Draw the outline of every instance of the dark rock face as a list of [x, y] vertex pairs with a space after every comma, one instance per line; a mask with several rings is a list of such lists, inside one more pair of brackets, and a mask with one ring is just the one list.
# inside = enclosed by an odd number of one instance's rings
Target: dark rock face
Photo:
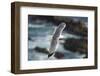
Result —
[[87, 32], [88, 30], [86, 26], [87, 26], [85, 23], [86, 21], [79, 19], [77, 20], [79, 21], [75, 21], [73, 18], [65, 17], [54, 17], [55, 23], [55, 25], [58, 25], [62, 22], [66, 23], [66, 27], [65, 30], [67, 33], [71, 33], [72, 34], [84, 37], [85, 35], [85, 37], [89, 34]]
[[73, 34], [80, 37], [81, 38], [75, 39], [77, 38], [73, 38], [65, 39], [65, 41], [63, 45], [65, 49], [73, 52], [79, 52], [81, 54], [86, 54], [86, 58], [88, 54], [88, 39], [87, 41], [88, 37], [88, 33], [87, 20], [85, 19], [87, 21], [81, 20], [81, 18], [77, 20], [79, 21], [75, 21], [74, 18], [62, 18], [62, 20], [60, 16], [60, 18], [58, 17], [54, 18], [56, 19], [56, 23], [58, 24], [62, 22], [65, 22], [66, 24], [66, 28], [63, 30], [68, 33]]
[[84, 37], [85, 36], [86, 37], [88, 33], [87, 32], [88, 28], [87, 30], [87, 27], [85, 27], [85, 24], [80, 21], [76, 22], [72, 20], [70, 22], [66, 22], [66, 26], [65, 31], [69, 33], [73, 34]]
[[87, 43], [87, 39], [81, 38], [82, 39], [68, 38], [70, 39], [66, 39], [66, 40], [63, 46], [64, 46], [65, 49], [75, 52], [78, 52], [84, 54], [82, 53], [87, 54], [87, 48], [88, 44]]
[[58, 59], [63, 59], [64, 55], [63, 53], [59, 52], [55, 52], [55, 55], [54, 56]]
[[48, 50], [45, 48], [35, 47], [34, 50], [36, 50], [38, 52], [42, 53], [49, 54]]

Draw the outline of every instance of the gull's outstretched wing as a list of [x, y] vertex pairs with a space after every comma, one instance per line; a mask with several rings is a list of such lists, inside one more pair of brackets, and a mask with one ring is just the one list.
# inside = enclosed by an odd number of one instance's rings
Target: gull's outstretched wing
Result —
[[49, 54], [48, 57], [52, 56], [55, 52], [57, 48], [58, 47], [60, 34], [61, 34], [66, 25], [65, 23], [63, 23], [59, 24], [59, 25], [55, 31], [53, 36], [51, 42], [49, 50]]

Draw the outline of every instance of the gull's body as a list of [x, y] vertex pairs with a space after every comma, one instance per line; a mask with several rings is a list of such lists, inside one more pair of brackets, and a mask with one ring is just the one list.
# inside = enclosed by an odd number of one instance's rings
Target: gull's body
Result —
[[59, 40], [60, 36], [66, 25], [65, 23], [63, 23], [59, 24], [59, 25], [55, 31], [54, 32], [51, 42], [49, 50], [49, 53], [48, 58], [52, 56], [52, 54], [53, 56], [59, 44]]

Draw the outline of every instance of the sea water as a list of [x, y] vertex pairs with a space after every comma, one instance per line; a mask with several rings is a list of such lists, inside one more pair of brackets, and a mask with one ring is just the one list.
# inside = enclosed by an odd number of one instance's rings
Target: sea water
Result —
[[[28, 31], [28, 60], [47, 60], [48, 54], [40, 52], [38, 52], [35, 50], [33, 49], [36, 47], [44, 48], [49, 49], [51, 40], [53, 35], [53, 33], [56, 27], [57, 29], [57, 26], [49, 26], [45, 24], [41, 25], [31, 24], [29, 24]], [[60, 36], [63, 40], [60, 41], [59, 46], [56, 51], [63, 53], [64, 55], [63, 59], [68, 59], [83, 58], [81, 57], [83, 56], [78, 53], [74, 53], [69, 50], [64, 49], [63, 44], [62, 44], [64, 41], [64, 39], [71, 38], [79, 38], [79, 36], [73, 35], [68, 33], [64, 31], [63, 32], [61, 36]], [[53, 60], [58, 59], [54, 57]]]

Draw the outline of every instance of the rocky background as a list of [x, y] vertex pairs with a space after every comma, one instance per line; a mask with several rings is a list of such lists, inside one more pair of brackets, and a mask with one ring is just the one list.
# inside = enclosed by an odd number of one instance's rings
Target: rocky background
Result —
[[[46, 60], [47, 58], [49, 45], [47, 44], [50, 44], [50, 40], [52, 37], [53, 32], [55, 27], [57, 27], [61, 22], [65, 22], [66, 23], [66, 27], [63, 32], [62, 37], [60, 39], [60, 43], [59, 47], [55, 53], [53, 60], [54, 59], [70, 59], [83, 58], [87, 58], [88, 56], [88, 18], [86, 17], [72, 17], [66, 16], [68, 17], [56, 16], [43, 16], [29, 15], [28, 19], [29, 23], [29, 28], [28, 26], [29, 31], [28, 36], [29, 46], [28, 51], [29, 49], [28, 60]], [[33, 43], [36, 43], [35, 42], [38, 38], [42, 39], [43, 42], [41, 42], [38, 40], [36, 44]], [[34, 45], [35, 45], [37, 46], [31, 47]], [[31, 43], [32, 43], [34, 44], [30, 44]], [[43, 45], [46, 44], [48, 45]], [[40, 31], [41, 29], [42, 31]], [[47, 43], [46, 41], [47, 39]], [[43, 30], [42, 29], [43, 27]], [[41, 32], [43, 33], [40, 33]]]

